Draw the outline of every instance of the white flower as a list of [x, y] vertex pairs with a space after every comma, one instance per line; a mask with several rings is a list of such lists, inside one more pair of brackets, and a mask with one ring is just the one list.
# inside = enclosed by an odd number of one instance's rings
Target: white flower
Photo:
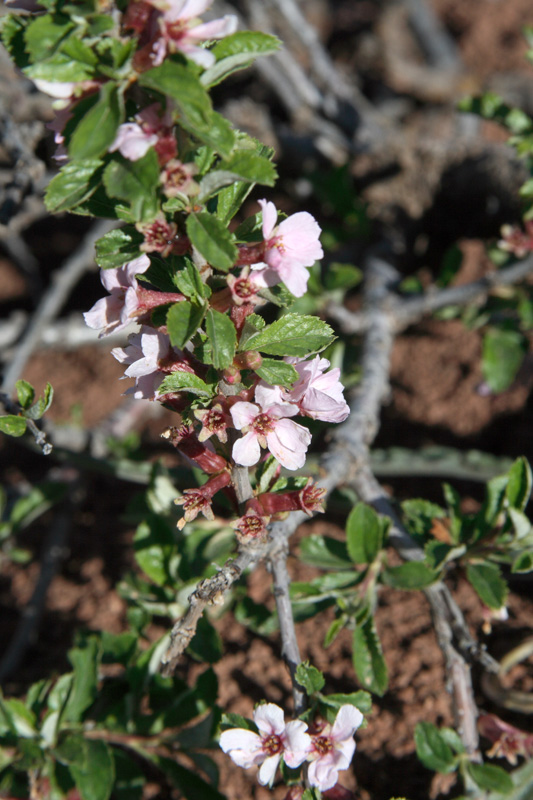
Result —
[[329, 723], [316, 735], [311, 736], [312, 746], [307, 760], [311, 761], [308, 772], [309, 785], [319, 788], [322, 792], [337, 785], [339, 771], [347, 768], [350, 764], [356, 747], [353, 735], [363, 720], [363, 716], [359, 710], [351, 705], [344, 705], [339, 710], [332, 727]]
[[237, 765], [245, 768], [260, 765], [258, 780], [261, 785], [271, 785], [281, 758], [291, 768], [295, 768], [305, 761], [311, 745], [310, 737], [306, 732], [307, 726], [304, 722], [297, 720], [285, 724], [282, 709], [274, 704], [264, 704], [255, 709], [253, 716], [259, 733], [244, 729], [233, 729], [222, 732], [220, 739], [220, 745], [223, 751], [228, 754]]

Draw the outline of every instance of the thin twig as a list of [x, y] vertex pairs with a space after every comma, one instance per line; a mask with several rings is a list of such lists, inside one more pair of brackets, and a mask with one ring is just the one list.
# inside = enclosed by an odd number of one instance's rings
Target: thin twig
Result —
[[5, 372], [3, 383], [3, 390], [10, 393], [27, 362], [40, 340], [42, 331], [55, 317], [59, 312], [68, 296], [83, 274], [94, 262], [94, 245], [97, 240], [114, 227], [114, 222], [102, 221], [96, 224], [88, 233], [76, 251], [64, 263], [58, 271], [54, 274], [51, 286], [44, 295], [18, 348], [13, 360]]

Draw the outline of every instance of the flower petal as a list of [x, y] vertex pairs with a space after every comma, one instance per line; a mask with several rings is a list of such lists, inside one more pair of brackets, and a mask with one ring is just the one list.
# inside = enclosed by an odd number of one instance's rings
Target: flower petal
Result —
[[276, 225], [277, 219], [277, 211], [274, 203], [266, 201], [266, 199], [258, 201], [263, 213], [262, 214], [262, 228], [263, 238], [267, 241], [271, 236]]
[[232, 455], [235, 462], [242, 466], [252, 466], [260, 460], [261, 451], [257, 435], [253, 432], [249, 432], [243, 437], [235, 442], [233, 446]]
[[260, 409], [257, 405], [243, 401], [239, 401], [230, 408], [230, 412], [232, 417], [234, 426], [239, 430], [252, 423], [255, 418], [260, 414]]
[[273, 734], [281, 735], [285, 732], [284, 712], [280, 707], [273, 703], [261, 704], [256, 708], [253, 715], [254, 721], [260, 731], [268, 735]]
[[258, 776], [258, 780], [261, 785], [271, 785], [274, 779], [277, 768], [281, 757], [281, 753], [277, 753], [264, 761], [260, 768]]
[[353, 705], [346, 704], [341, 707], [338, 712], [331, 732], [331, 738], [336, 742], [338, 742], [353, 737], [354, 733], [361, 724], [363, 720], [363, 714]]

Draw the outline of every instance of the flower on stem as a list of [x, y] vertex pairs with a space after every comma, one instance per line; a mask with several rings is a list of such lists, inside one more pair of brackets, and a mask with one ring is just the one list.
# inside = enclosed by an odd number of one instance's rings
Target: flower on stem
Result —
[[151, 4], [161, 11], [161, 15], [158, 20], [161, 33], [161, 37], [154, 47], [154, 66], [161, 64], [167, 53], [181, 52], [204, 68], [208, 67], [215, 63], [215, 57], [210, 51], [198, 46], [200, 42], [222, 38], [237, 31], [237, 18], [233, 15], [227, 15], [223, 17], [203, 24], [198, 17], [208, 9], [213, 0], [150, 0]]
[[165, 167], [160, 176], [160, 181], [163, 186], [163, 192], [168, 197], [175, 197], [181, 194], [188, 196], [192, 196], [198, 194], [199, 190], [199, 186], [194, 177], [198, 171], [196, 165], [192, 163], [183, 163], [177, 159], [171, 159], [166, 163]]
[[111, 354], [120, 362], [128, 365], [124, 377], [135, 377], [135, 386], [127, 390], [126, 394], [132, 394], [137, 399], [147, 399], [154, 400], [157, 396], [157, 390], [164, 377], [164, 373], [161, 368], [161, 362], [168, 359], [171, 354], [177, 355], [171, 346], [168, 335], [147, 326], [143, 326], [140, 332], [130, 335], [126, 348], [113, 348]]
[[150, 265], [149, 256], [143, 255], [115, 269], [101, 270], [101, 282], [111, 296], [99, 299], [92, 308], [83, 315], [87, 326], [93, 329], [101, 329], [99, 338], [122, 329], [128, 325], [139, 306], [138, 293], [137, 295], [138, 285], [135, 275], [146, 271]]
[[177, 231], [177, 226], [173, 223], [168, 222], [163, 214], [159, 214], [151, 223], [137, 223], [136, 227], [144, 236], [144, 241], [140, 249], [144, 252], [159, 252], [165, 257], [169, 255], [174, 247]]
[[213, 496], [221, 489], [229, 485], [231, 478], [229, 471], [226, 470], [208, 480], [203, 486], [198, 488], [185, 490], [182, 497], [174, 501], [178, 505], [182, 505], [184, 509], [184, 517], [178, 521], [177, 526], [180, 530], [184, 527], [186, 523], [194, 520], [200, 512], [209, 520], [214, 520], [214, 515], [211, 506]]
[[309, 784], [323, 791], [330, 789], [337, 783], [339, 771], [346, 769], [350, 765], [356, 746], [353, 737], [355, 732], [363, 720], [363, 716], [359, 710], [351, 705], [344, 705], [339, 710], [333, 725], [327, 723], [315, 734], [311, 735], [311, 748], [307, 758], [311, 762], [308, 772]]
[[193, 427], [184, 424], [178, 427], [171, 427], [161, 435], [168, 439], [180, 452], [186, 458], [198, 465], [205, 473], [213, 475], [220, 472], [228, 467], [228, 463], [225, 458], [216, 453], [209, 442], [206, 444], [200, 442]]
[[[277, 226], [277, 211], [273, 203], [265, 200], [259, 200], [263, 213], [262, 230], [265, 243], [263, 260], [269, 268], [267, 280], [272, 279], [271, 272], [278, 274], [276, 282], [283, 281], [291, 293], [296, 297], [302, 297], [305, 293], [309, 276], [307, 267], [311, 267], [316, 260], [323, 257], [323, 251], [319, 239], [321, 231], [315, 219], [307, 212], [299, 212], [288, 217]], [[266, 268], [264, 262], [252, 266], [253, 270]]]
[[339, 423], [345, 420], [349, 415], [350, 409], [344, 398], [343, 393], [344, 388], [339, 379], [341, 369], [335, 368], [325, 372], [331, 365], [328, 360], [317, 355], [312, 360], [285, 358], [287, 362], [292, 364], [298, 373], [299, 379], [290, 389], [282, 392], [282, 396], [286, 401], [297, 404], [301, 413], [314, 419], [328, 422]]
[[271, 284], [272, 286], [272, 282], [268, 283], [265, 277], [267, 270], [258, 270], [250, 274], [250, 267], [246, 266], [241, 272], [239, 277], [228, 275], [227, 279], [227, 283], [231, 293], [232, 302], [236, 305], [250, 304], [256, 306], [265, 302], [262, 298], [258, 296], [257, 292]]
[[217, 402], [211, 408], [195, 410], [194, 415], [202, 424], [202, 429], [198, 437], [199, 442], [203, 442], [209, 439], [214, 433], [221, 443], [226, 443], [228, 438], [227, 431], [228, 425], [231, 425], [231, 417], [229, 413], [223, 406], [221, 402]]
[[250, 504], [244, 515], [232, 523], [232, 527], [239, 533], [236, 533], [238, 540], [243, 544], [251, 541], [265, 538], [268, 532], [267, 527], [270, 521], [270, 516], [264, 514], [261, 509], [258, 513], [254, 504]]
[[271, 515], [296, 510], [304, 511], [309, 517], [315, 513], [324, 511], [323, 504], [326, 493], [326, 489], [318, 487], [310, 477], [305, 487], [299, 490], [291, 491], [282, 493], [270, 492], [259, 495], [257, 499], [266, 513]]
[[493, 714], [481, 714], [478, 720], [478, 728], [481, 735], [489, 740], [493, 745], [486, 755], [490, 757], [504, 757], [511, 765], [516, 765], [518, 756], [533, 758], [533, 734], [521, 730], [505, 722]]
[[524, 225], [525, 231], [515, 225], [504, 225], [501, 229], [501, 240], [497, 243], [501, 249], [511, 253], [518, 258], [523, 258], [529, 253], [533, 251], [533, 220], [525, 220]]
[[259, 461], [262, 447], [268, 449], [281, 465], [292, 471], [304, 466], [307, 449], [311, 441], [311, 435], [306, 428], [287, 418], [298, 414], [298, 408], [293, 404], [283, 401], [278, 387], [277, 397], [274, 390], [260, 385], [256, 388], [255, 399], [258, 404], [240, 401], [234, 404], [230, 409], [234, 425], [239, 430], [243, 430], [245, 435], [234, 443], [232, 455], [236, 463], [243, 466], [252, 466]]
[[220, 739], [220, 746], [238, 766], [249, 768], [255, 765], [260, 765], [258, 780], [261, 785], [272, 785], [281, 757], [290, 769], [300, 766], [306, 758], [310, 745], [310, 738], [306, 732], [307, 726], [304, 722], [298, 720], [285, 723], [282, 709], [274, 704], [264, 704], [255, 709], [253, 717], [259, 733], [244, 729], [233, 729], [222, 732]]

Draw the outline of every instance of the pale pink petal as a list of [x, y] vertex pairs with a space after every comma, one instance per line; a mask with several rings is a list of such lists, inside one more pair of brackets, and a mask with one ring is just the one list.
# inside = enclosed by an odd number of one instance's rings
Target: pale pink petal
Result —
[[119, 325], [120, 317], [120, 312], [122, 308], [122, 301], [114, 295], [98, 300], [91, 309], [83, 314], [86, 325], [91, 328], [96, 330], [103, 329], [105, 334], [110, 332]]
[[139, 160], [147, 153], [149, 149], [157, 143], [158, 139], [157, 135], [146, 133], [138, 123], [124, 123], [118, 127], [116, 138], [109, 148], [109, 152], [114, 152], [118, 150], [124, 158], [133, 161]]
[[122, 268], [113, 268], [115, 269], [101, 270], [100, 276], [101, 282], [108, 292], [112, 292], [117, 289], [122, 289], [126, 284], [124, 280], [124, 273]]
[[338, 712], [331, 732], [331, 738], [337, 742], [353, 737], [355, 732], [361, 724], [363, 720], [363, 714], [353, 705], [346, 704], [341, 707]]
[[194, 62], [206, 69], [212, 66], [216, 61], [215, 56], [208, 50], [204, 48], [194, 46], [193, 44], [186, 39], [184, 39], [174, 44], [175, 48], [183, 53]]
[[261, 785], [269, 785], [273, 782], [278, 765], [281, 757], [281, 753], [277, 753], [264, 761], [260, 768], [258, 776], [258, 780]]
[[303, 266], [295, 262], [290, 264], [285, 258], [279, 265], [278, 273], [289, 291], [297, 298], [301, 297], [306, 293], [309, 276], [308, 270]]
[[342, 770], [348, 768], [352, 760], [356, 748], [356, 744], [352, 736], [341, 741], [336, 742], [335, 747], [337, 769]]
[[184, 0], [179, 0], [179, 4], [175, 4], [181, 8], [177, 15], [178, 18], [187, 19], [191, 19], [199, 16], [205, 12], [210, 6], [213, 0]]
[[263, 239], [268, 240], [271, 236], [276, 225], [277, 219], [277, 211], [273, 203], [264, 199], [258, 201], [263, 213], [262, 218], [262, 227]]
[[312, 215], [307, 212], [298, 212], [283, 220], [278, 227], [277, 235], [282, 238], [283, 244], [288, 257], [296, 259], [304, 266], [312, 266], [315, 261], [323, 257], [323, 250], [319, 239], [321, 231], [320, 227]]
[[54, 98], [61, 99], [69, 99], [73, 94], [77, 84], [72, 82], [52, 82], [39, 79], [32, 80], [38, 89], [38, 90]]
[[239, 766], [244, 768], [248, 768], [260, 762], [263, 757], [262, 743], [259, 735], [254, 732], [243, 729], [232, 729], [223, 732], [220, 737], [220, 746], [224, 752], [229, 754], [233, 761]]
[[308, 430], [289, 419], [282, 419], [277, 421], [274, 431], [268, 433], [266, 437], [269, 450], [280, 463], [283, 466], [290, 470], [302, 468], [305, 462], [307, 449], [311, 440], [311, 436]]
[[132, 395], [136, 399], [156, 400], [158, 393], [157, 391], [164, 378], [163, 374], [159, 372], [153, 372], [142, 376], [136, 379], [135, 386], [127, 390], [124, 394]]
[[307, 725], [299, 720], [288, 722], [285, 729], [286, 747], [283, 756], [285, 763], [291, 768], [296, 768], [306, 760], [311, 750], [312, 745], [310, 736], [306, 733]]
[[130, 281], [134, 279], [136, 274], [141, 274], [145, 272], [150, 266], [150, 259], [146, 254], [142, 254], [142, 255], [125, 264], [123, 268], [124, 268], [128, 277]]
[[338, 771], [332, 761], [326, 761], [327, 756], [311, 763], [308, 770], [308, 778], [310, 785], [318, 788], [322, 791], [329, 789], [336, 785], [338, 778]]
[[253, 421], [260, 413], [260, 409], [257, 405], [247, 402], [239, 401], [230, 408], [230, 412], [232, 417], [234, 426], [239, 430], [246, 426], [250, 425]]
[[254, 721], [260, 731], [265, 734], [273, 734], [282, 735], [285, 729], [284, 714], [282, 709], [278, 705], [271, 703], [259, 705], [255, 710], [253, 715]]
[[301, 411], [311, 418], [323, 421], [335, 423], [343, 422], [350, 415], [350, 408], [343, 398], [339, 400], [315, 389], [311, 388], [305, 394], [300, 406]]
[[250, 432], [243, 437], [237, 440], [233, 446], [232, 455], [235, 462], [242, 466], [252, 466], [259, 461], [261, 453], [259, 442], [256, 433]]
[[187, 38], [201, 41], [222, 38], [237, 31], [237, 18], [233, 15], [227, 15], [223, 17], [191, 28], [187, 33]]
[[281, 387], [275, 386], [270, 386], [264, 383], [260, 383], [256, 388], [255, 393], [255, 398], [263, 411], [276, 403], [284, 403], [281, 393]]

